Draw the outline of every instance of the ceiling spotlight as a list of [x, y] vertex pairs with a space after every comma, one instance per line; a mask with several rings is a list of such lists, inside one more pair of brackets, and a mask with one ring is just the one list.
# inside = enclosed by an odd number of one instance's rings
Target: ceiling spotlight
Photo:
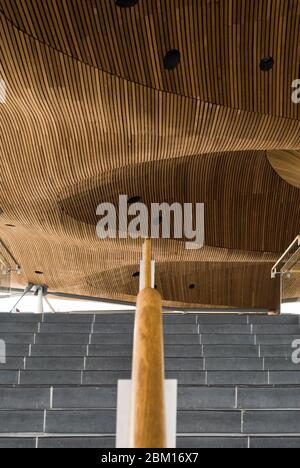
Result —
[[266, 72], [268, 72], [273, 68], [274, 64], [274, 58], [270, 56], [263, 58], [260, 63], [260, 67], [261, 71]]
[[134, 196], [129, 199], [128, 200], [128, 205], [132, 205], [138, 203], [140, 203], [142, 199], [140, 196]]
[[170, 71], [175, 69], [178, 65], [180, 62], [180, 58], [181, 58], [179, 50], [175, 49], [168, 51], [164, 58], [164, 67], [165, 69]]
[[140, 0], [116, 0], [116, 6], [123, 8], [126, 8], [135, 6], [138, 2]]

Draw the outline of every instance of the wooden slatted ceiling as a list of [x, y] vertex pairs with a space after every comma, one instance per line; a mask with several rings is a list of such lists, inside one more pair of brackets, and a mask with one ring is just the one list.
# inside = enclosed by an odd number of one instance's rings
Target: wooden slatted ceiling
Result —
[[[4, 212], [0, 219], [0, 234], [24, 268], [26, 280], [47, 283], [51, 289], [123, 300], [134, 300], [137, 286], [132, 277], [140, 258], [140, 242], [99, 241], [90, 222], [97, 201], [116, 199], [118, 194], [141, 195], [148, 201], [201, 201], [206, 203], [206, 244], [213, 246], [198, 252], [187, 252], [181, 243], [170, 241], [158, 242], [155, 248], [159, 285], [166, 303], [189, 306], [275, 307], [277, 300], [277, 285], [270, 280], [270, 269], [277, 257], [300, 231], [299, 191], [282, 181], [268, 164], [265, 151], [300, 151], [300, 130], [299, 107], [291, 102], [291, 83], [299, 74], [299, 34], [300, 2], [278, 0], [205, 2], [173, 0], [140, 0], [138, 6], [128, 10], [116, 9], [113, 1], [27, 1], [0, 0], [0, 32], [1, 36], [0, 77], [7, 83], [7, 102], [0, 106], [0, 158], [1, 172], [0, 205]], [[174, 72], [163, 71], [163, 54], [175, 46], [181, 51], [182, 62]], [[271, 73], [261, 73], [258, 62], [265, 55], [274, 55], [275, 65]], [[192, 291], [186, 287], [189, 282], [201, 285]], [[42, 277], [35, 275], [34, 270], [45, 272]], [[15, 229], [6, 227], [7, 222], [16, 225]]]
[[300, 151], [283, 151], [285, 150], [278, 151], [274, 150], [267, 153], [269, 162], [278, 175], [284, 180], [288, 183], [300, 189]]
[[[43, 2], [36, 0], [1, 0], [1, 10], [18, 28], [43, 43], [75, 59], [136, 83], [182, 95], [189, 96], [228, 107], [293, 118], [299, 117], [299, 109], [291, 102], [290, 95], [291, 82], [299, 76], [300, 10], [299, 0], [228, 0], [222, 1], [174, 0], [141, 0], [136, 7], [128, 9], [116, 8], [114, 0], [63, 0], [48, 0]], [[163, 71], [163, 59], [166, 52], [175, 48], [179, 49], [182, 59], [179, 69], [168, 74]], [[273, 56], [276, 62], [271, 74], [261, 74], [259, 67], [260, 60], [266, 56]]]

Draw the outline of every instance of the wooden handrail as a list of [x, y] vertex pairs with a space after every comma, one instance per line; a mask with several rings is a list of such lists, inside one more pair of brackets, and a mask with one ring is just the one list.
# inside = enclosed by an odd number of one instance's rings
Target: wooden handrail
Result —
[[151, 282], [151, 240], [146, 240], [143, 248], [144, 272], [144, 280], [147, 287], [140, 292], [137, 298], [137, 305], [135, 323], [132, 374], [132, 411], [130, 441], [131, 448], [166, 448], [166, 428], [164, 386], [164, 355], [162, 309], [162, 300], [160, 294], [155, 290], [150, 288]]

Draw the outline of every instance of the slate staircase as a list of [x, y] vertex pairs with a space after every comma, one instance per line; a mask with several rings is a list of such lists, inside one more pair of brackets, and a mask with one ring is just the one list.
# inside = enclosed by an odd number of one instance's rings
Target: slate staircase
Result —
[[[299, 316], [270, 317], [247, 315], [173, 315], [165, 315], [165, 350], [167, 378], [175, 378], [179, 380], [178, 409], [178, 448], [237, 448], [300, 447], [300, 365], [292, 364], [292, 341], [300, 338]], [[7, 351], [7, 363], [0, 365], [0, 447], [35, 448], [77, 448], [81, 447], [110, 448], [115, 447], [117, 380], [130, 378], [134, 314], [71, 314], [19, 315], [0, 313], [0, 340], [5, 340]]]

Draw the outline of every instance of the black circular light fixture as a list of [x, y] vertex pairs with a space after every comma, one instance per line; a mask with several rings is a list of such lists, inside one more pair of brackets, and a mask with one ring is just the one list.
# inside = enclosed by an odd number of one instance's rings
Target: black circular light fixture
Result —
[[128, 200], [128, 205], [132, 205], [138, 203], [140, 203], [142, 200], [143, 199], [139, 196], [134, 196], [129, 199]]
[[121, 8], [127, 8], [135, 6], [138, 2], [140, 0], [116, 0], [116, 6], [120, 7]]
[[168, 51], [165, 56], [164, 59], [164, 68], [169, 71], [173, 70], [177, 67], [180, 62], [181, 57], [180, 54], [179, 50], [175, 49], [171, 49], [173, 50]]
[[136, 272], [134, 273], [133, 273], [132, 277], [135, 278], [139, 278], [140, 276], [140, 272]]
[[261, 71], [266, 72], [267, 72], [271, 71], [273, 67], [275, 62], [274, 63], [274, 58], [270, 56], [268, 56], [263, 58], [262, 58], [260, 62], [260, 67]]

